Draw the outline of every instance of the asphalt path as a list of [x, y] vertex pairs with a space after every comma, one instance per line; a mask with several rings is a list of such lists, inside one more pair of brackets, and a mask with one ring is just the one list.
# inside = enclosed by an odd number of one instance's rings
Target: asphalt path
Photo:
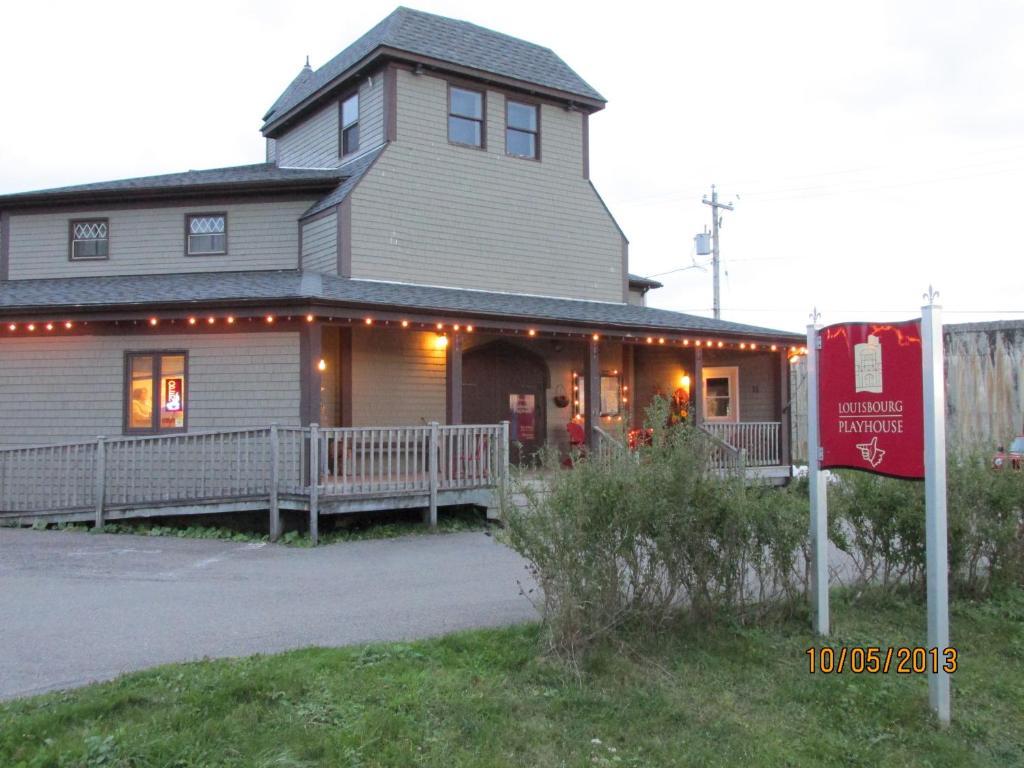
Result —
[[295, 648], [423, 638], [468, 628], [500, 626], [536, 619], [537, 613], [519, 589], [531, 585], [523, 559], [482, 532], [413, 536], [387, 540], [347, 542], [307, 549], [266, 544], [0, 528], [0, 700], [73, 687], [170, 662], [277, 652]]

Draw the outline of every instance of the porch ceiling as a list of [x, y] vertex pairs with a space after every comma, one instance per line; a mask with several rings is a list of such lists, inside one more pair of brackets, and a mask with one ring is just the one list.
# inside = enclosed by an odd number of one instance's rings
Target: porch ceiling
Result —
[[560, 329], [569, 332], [600, 332], [623, 336], [653, 333], [706, 335], [710, 334], [793, 343], [805, 338], [800, 334], [634, 305], [341, 278], [323, 274], [290, 270], [282, 271], [231, 272], [23, 280], [0, 283], [0, 316], [27, 320], [60, 319], [68, 315], [101, 315], [107, 317], [139, 317], [162, 311], [185, 313], [206, 308], [260, 307], [260, 311], [300, 307], [318, 311], [322, 309], [341, 315], [347, 310], [359, 316], [379, 315], [461, 319], [497, 327], [535, 323], [550, 330]]

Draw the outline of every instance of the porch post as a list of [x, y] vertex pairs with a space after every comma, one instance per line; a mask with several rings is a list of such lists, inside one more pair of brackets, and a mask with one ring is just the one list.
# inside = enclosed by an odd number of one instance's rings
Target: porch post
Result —
[[784, 347], [779, 350], [779, 413], [780, 431], [779, 458], [780, 464], [792, 466], [791, 445], [792, 413], [792, 401], [790, 395], [790, 364]]
[[634, 410], [634, 378], [635, 345], [622, 342], [622, 383], [625, 396], [624, 410], [628, 413], [627, 430], [636, 426], [636, 414]]
[[584, 366], [584, 426], [586, 446], [591, 451], [597, 451], [597, 434], [595, 430], [599, 423], [600, 415], [600, 354], [599, 341], [592, 337], [588, 342]]
[[463, 333], [454, 331], [449, 338], [449, 343], [446, 349], [446, 424], [451, 425], [462, 424], [463, 420], [462, 364], [463, 344]]
[[300, 425], [307, 425], [321, 422], [321, 401], [322, 377], [318, 365], [323, 356], [323, 340], [321, 323], [317, 321], [304, 325], [300, 335]]
[[352, 345], [353, 335], [351, 327], [339, 327], [338, 371], [339, 389], [339, 408], [340, 426], [345, 427], [353, 427], [353, 411], [352, 388], [353, 373], [352, 366]]
[[691, 385], [690, 407], [694, 415], [693, 422], [694, 426], [700, 428], [703, 424], [703, 394], [704, 390], [703, 379], [703, 349], [697, 346], [694, 350], [694, 364], [693, 379]]

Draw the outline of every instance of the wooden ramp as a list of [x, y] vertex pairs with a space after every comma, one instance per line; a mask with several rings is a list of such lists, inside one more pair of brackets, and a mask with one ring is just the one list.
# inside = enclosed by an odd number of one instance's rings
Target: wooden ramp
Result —
[[95, 522], [147, 517], [267, 511], [272, 540], [281, 534], [280, 510], [308, 512], [311, 537], [316, 541], [320, 515], [423, 507], [427, 521], [436, 526], [438, 506], [474, 504], [491, 509], [497, 506], [496, 492], [508, 473], [508, 424], [365, 428], [271, 427], [151, 437], [131, 437], [0, 450], [0, 525], [24, 525], [39, 522]]

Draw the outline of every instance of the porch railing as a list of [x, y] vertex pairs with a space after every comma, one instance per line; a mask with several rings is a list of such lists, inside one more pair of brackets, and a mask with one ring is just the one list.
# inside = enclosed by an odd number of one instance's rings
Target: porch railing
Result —
[[270, 509], [272, 538], [280, 532], [279, 507], [282, 497], [308, 497], [313, 534], [320, 497], [385, 496], [406, 492], [429, 494], [432, 522], [436, 522], [437, 492], [494, 487], [507, 475], [508, 425], [441, 426], [435, 423], [425, 427], [369, 428], [270, 427], [148, 437], [129, 437], [0, 450], [0, 518], [88, 512], [101, 526], [108, 511], [246, 501], [265, 501]]
[[746, 450], [746, 465], [750, 467], [777, 466], [781, 463], [780, 440], [781, 423], [777, 422], [739, 422], [737, 423], [706, 423], [702, 425], [704, 430], [736, 450]]

